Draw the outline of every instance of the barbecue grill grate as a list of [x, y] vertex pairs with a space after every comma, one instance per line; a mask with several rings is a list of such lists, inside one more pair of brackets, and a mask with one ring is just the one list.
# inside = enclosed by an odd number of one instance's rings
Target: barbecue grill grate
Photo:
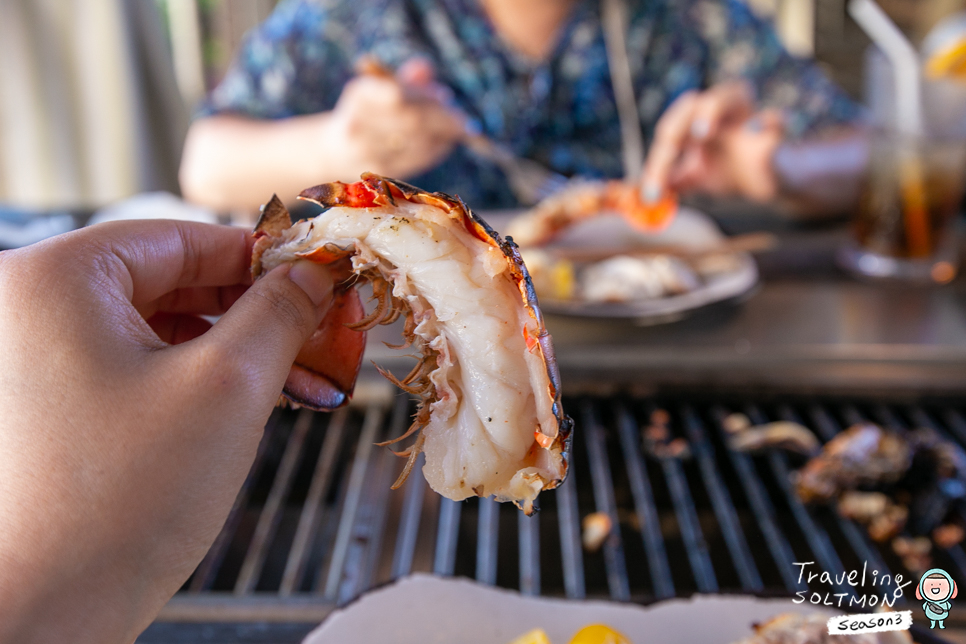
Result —
[[[802, 589], [794, 562], [812, 561], [831, 573], [868, 566], [911, 578], [891, 549], [872, 542], [861, 527], [825, 507], [804, 506], [792, 491], [788, 474], [805, 460], [779, 451], [753, 456], [725, 448], [722, 420], [731, 412], [743, 412], [755, 423], [783, 419], [805, 423], [823, 442], [863, 418], [891, 427], [930, 426], [966, 445], [966, 410], [961, 406], [793, 397], [759, 400], [679, 396], [666, 398], [584, 397], [564, 399], [564, 406], [577, 420], [571, 475], [558, 491], [540, 495], [541, 511], [529, 519], [511, 505], [476, 499], [457, 504], [432, 494], [417, 468], [400, 491], [389, 490], [404, 462], [374, 443], [401, 434], [416, 406], [407, 396], [386, 393], [361, 397], [368, 402], [329, 414], [277, 409], [270, 420], [253, 467], [222, 532], [205, 560], [161, 615], [160, 622], [315, 622], [367, 589], [414, 571], [466, 576], [528, 594], [645, 602], [668, 597], [722, 591], [788, 595]], [[692, 457], [682, 460], [644, 456], [640, 431], [656, 408], [669, 412], [672, 433], [689, 441]], [[581, 545], [581, 518], [592, 512], [604, 512], [617, 527], [598, 552], [586, 552]], [[966, 555], [961, 546], [934, 551], [934, 563], [966, 579]], [[159, 622], [140, 639], [145, 643], [166, 630]]]

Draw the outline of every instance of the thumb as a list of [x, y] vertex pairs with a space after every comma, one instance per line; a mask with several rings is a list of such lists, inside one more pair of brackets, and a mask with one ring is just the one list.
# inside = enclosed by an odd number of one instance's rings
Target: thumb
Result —
[[258, 365], [257, 370], [276, 383], [280, 389], [301, 347], [316, 329], [333, 302], [333, 278], [327, 266], [302, 260], [294, 264], [277, 267], [253, 284], [230, 308], [205, 336], [211, 341], [232, 347], [230, 352], [244, 356], [244, 363]]

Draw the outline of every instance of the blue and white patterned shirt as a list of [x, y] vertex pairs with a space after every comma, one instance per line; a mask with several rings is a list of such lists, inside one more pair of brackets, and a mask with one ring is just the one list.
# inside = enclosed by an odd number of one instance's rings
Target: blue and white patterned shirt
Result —
[[[619, 120], [607, 64], [598, 2], [583, 0], [573, 10], [551, 55], [539, 64], [519, 54], [502, 41], [477, 0], [282, 0], [270, 18], [250, 33], [229, 72], [204, 105], [200, 114], [235, 113], [257, 118], [273, 119], [332, 110], [359, 57], [368, 53], [393, 70], [410, 57], [424, 56], [434, 63], [439, 81], [452, 88], [456, 104], [479, 123], [486, 134], [510, 146], [517, 155], [534, 159], [563, 174], [614, 178], [622, 175]], [[858, 109], [812, 64], [787, 54], [771, 29], [738, 0], [629, 0], [628, 45], [640, 117], [648, 141], [661, 114], [679, 94], [730, 79], [747, 78], [757, 90], [760, 105], [782, 109], [791, 137], [858, 118]], [[516, 203], [499, 169], [459, 147], [441, 166], [409, 181], [423, 188], [457, 194], [477, 208], [513, 207]]]

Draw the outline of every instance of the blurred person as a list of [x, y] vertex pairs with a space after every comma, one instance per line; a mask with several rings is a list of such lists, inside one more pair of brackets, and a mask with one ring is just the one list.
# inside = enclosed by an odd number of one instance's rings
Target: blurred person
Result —
[[[195, 569], [219, 533], [253, 461], [265, 425], [300, 347], [315, 329], [332, 302], [332, 279], [326, 267], [306, 262], [276, 269], [250, 286], [251, 236], [230, 227], [158, 220], [100, 224], [16, 250], [0, 252], [0, 521], [0, 643], [58, 642], [124, 644], [132, 642]], [[199, 316], [223, 315], [213, 326]]]
[[[283, 0], [269, 19], [250, 34], [227, 75], [206, 102], [188, 135], [180, 176], [186, 197], [220, 209], [256, 207], [274, 191], [287, 198], [320, 181], [354, 180], [365, 170], [409, 180], [425, 189], [457, 194], [477, 209], [518, 206], [499, 169], [459, 144], [467, 131], [478, 131], [566, 176], [617, 177], [622, 175], [620, 126], [609, 72], [599, 2], [589, 0], [340, 0], [324, 3], [307, 0]], [[810, 210], [840, 207], [855, 197], [849, 187], [825, 181], [862, 160], [861, 140], [848, 136], [859, 110], [812, 64], [787, 54], [771, 29], [738, 0], [628, 0], [627, 41], [640, 121], [650, 148], [641, 180], [645, 198], [656, 201], [667, 192], [700, 192], [769, 201], [779, 197]], [[394, 77], [357, 75], [356, 63], [367, 55], [395, 73]], [[838, 137], [816, 144], [809, 138], [828, 129], [838, 130]]]

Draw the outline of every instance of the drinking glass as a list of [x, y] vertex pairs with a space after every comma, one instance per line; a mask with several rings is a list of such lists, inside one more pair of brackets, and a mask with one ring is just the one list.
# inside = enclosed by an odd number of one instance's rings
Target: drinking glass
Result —
[[860, 204], [854, 220], [851, 239], [838, 253], [839, 264], [857, 275], [919, 282], [946, 283], [956, 276], [958, 265], [955, 217], [960, 210], [966, 179], [966, 141], [918, 138], [898, 135], [881, 134], [871, 140], [868, 166], [865, 173]]

